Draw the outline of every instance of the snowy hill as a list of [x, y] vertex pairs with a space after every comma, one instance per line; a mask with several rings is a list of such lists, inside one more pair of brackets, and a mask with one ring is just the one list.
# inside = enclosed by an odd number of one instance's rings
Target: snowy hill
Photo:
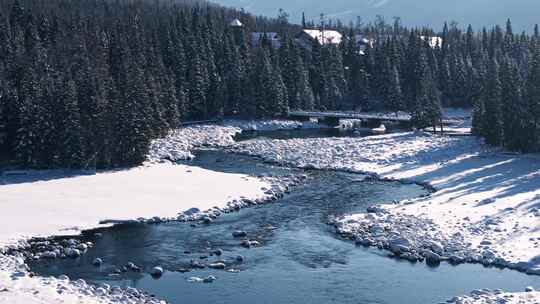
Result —
[[283, 7], [291, 16], [291, 21], [299, 22], [304, 10], [308, 19], [318, 20], [319, 13], [323, 12], [332, 18], [339, 18], [346, 21], [355, 21], [357, 16], [361, 16], [364, 20], [371, 20], [377, 15], [382, 15], [391, 23], [394, 16], [400, 16], [406, 25], [430, 25], [437, 28], [441, 27], [444, 20], [455, 21], [464, 26], [470, 23], [476, 28], [484, 26], [490, 27], [495, 24], [504, 24], [507, 18], [511, 18], [516, 30], [532, 30], [534, 23], [539, 22], [536, 15], [540, 8], [540, 1], [534, 0], [456, 0], [452, 1], [430, 0], [336, 0], [332, 1], [320, 0], [299, 0], [295, 1], [279, 0], [270, 1], [262, 0], [212, 0], [212, 2], [244, 9], [250, 12], [271, 16], [277, 15], [278, 9]]

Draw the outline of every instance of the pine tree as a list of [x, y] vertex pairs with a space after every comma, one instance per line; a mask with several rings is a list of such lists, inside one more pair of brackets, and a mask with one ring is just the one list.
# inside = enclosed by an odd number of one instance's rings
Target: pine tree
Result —
[[536, 45], [533, 56], [531, 61], [527, 80], [526, 91], [526, 95], [528, 115], [526, 120], [528, 125], [529, 142], [526, 149], [529, 150], [537, 150], [540, 142], [540, 47]]
[[502, 143], [503, 135], [502, 108], [501, 106], [502, 102], [502, 89], [499, 77], [499, 69], [497, 61], [493, 59], [488, 68], [488, 76], [486, 85], [483, 96], [485, 107], [485, 113], [484, 117], [486, 126], [483, 131], [487, 143], [493, 145], [499, 145]]
[[521, 85], [522, 81], [517, 64], [511, 59], [506, 57], [501, 66], [500, 75], [501, 75], [502, 95], [502, 104], [503, 130], [504, 138], [503, 143], [509, 150], [522, 150], [526, 145], [526, 130], [523, 118], [527, 116], [527, 106], [524, 100]]
[[87, 164], [84, 156], [83, 135], [83, 127], [82, 127], [76, 89], [74, 81], [71, 80], [63, 83], [64, 92], [61, 97], [61, 101], [63, 105], [65, 114], [63, 124], [65, 131], [62, 143], [63, 148], [62, 151], [61, 163], [69, 168], [85, 168]]
[[430, 126], [435, 130], [436, 126], [439, 125], [442, 114], [438, 92], [433, 82], [433, 79], [427, 63], [427, 59], [423, 50], [421, 50], [417, 58], [414, 74], [415, 74], [415, 81], [413, 94], [414, 98], [414, 102], [411, 113], [412, 124], [419, 128], [424, 128]]
[[205, 81], [202, 69], [203, 69], [199, 56], [196, 54], [194, 58], [193, 58], [188, 78], [188, 82], [190, 85], [188, 92], [189, 92], [189, 106], [187, 110], [189, 116], [195, 119], [204, 119], [208, 117], [206, 106]]
[[401, 88], [399, 72], [396, 66], [391, 64], [388, 61], [387, 66], [388, 79], [386, 83], [387, 87], [386, 92], [385, 105], [386, 109], [397, 113], [399, 111], [403, 109], [403, 97]]

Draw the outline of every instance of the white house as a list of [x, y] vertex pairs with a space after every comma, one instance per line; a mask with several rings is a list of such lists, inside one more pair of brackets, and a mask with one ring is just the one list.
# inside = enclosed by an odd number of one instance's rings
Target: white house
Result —
[[309, 49], [312, 46], [313, 42], [317, 42], [321, 45], [337, 45], [341, 43], [343, 39], [342, 34], [336, 31], [332, 30], [324, 30], [308, 29], [304, 29], [296, 36], [296, 40], [297, 40], [299, 44]]

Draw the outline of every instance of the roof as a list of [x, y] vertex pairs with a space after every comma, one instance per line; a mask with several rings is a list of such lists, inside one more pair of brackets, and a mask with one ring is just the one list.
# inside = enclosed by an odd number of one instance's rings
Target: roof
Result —
[[238, 19], [234, 19], [230, 24], [230, 26], [235, 27], [243, 27], [243, 26], [242, 22]]
[[305, 29], [304, 28], [303, 33], [309, 36], [313, 39], [318, 41], [321, 44], [340, 44], [342, 40], [342, 34], [336, 31], [332, 30], [322, 30]]
[[262, 39], [266, 34], [266, 38], [271, 40], [274, 39], [279, 39], [278, 34], [279, 33], [273, 32], [254, 32], [250, 35], [252, 35], [252, 39]]
[[266, 36], [267, 40], [270, 42], [271, 46], [277, 49], [281, 47], [281, 41], [278, 33], [272, 32], [266, 32], [268, 33], [260, 32], [255, 32], [251, 34], [251, 42], [253, 47], [261, 46], [260, 45], [263, 37]]

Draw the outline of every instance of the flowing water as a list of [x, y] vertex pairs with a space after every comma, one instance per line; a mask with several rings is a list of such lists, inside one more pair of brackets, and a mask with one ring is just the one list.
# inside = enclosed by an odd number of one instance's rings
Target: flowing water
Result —
[[[502, 288], [509, 291], [521, 291], [526, 285], [540, 285], [540, 276], [528, 276], [518, 272], [472, 265], [451, 266], [444, 263], [436, 268], [431, 268], [422, 263], [415, 264], [390, 258], [384, 251], [356, 247], [353, 243], [339, 239], [333, 233], [333, 228], [326, 224], [328, 217], [362, 211], [371, 204], [416, 197], [427, 191], [419, 186], [388, 182], [365, 182], [360, 175], [338, 172], [312, 171], [304, 184], [293, 189], [291, 193], [271, 204], [246, 209], [222, 216], [209, 225], [186, 223], [170, 223], [154, 225], [126, 225], [100, 231], [104, 234], [87, 253], [78, 259], [40, 261], [31, 265], [31, 269], [41, 275], [55, 275], [66, 274], [73, 279], [82, 278], [91, 282], [141, 288], [172, 303], [361, 303], [389, 303], [410, 304], [437, 303], [457, 295], [465, 294], [476, 288]], [[258, 175], [262, 174], [285, 175], [299, 170], [277, 167], [249, 157], [228, 154], [218, 151], [201, 151], [192, 165], [220, 171]], [[219, 259], [209, 253], [219, 248], [223, 250], [223, 255], [218, 258], [227, 262], [227, 268], [238, 272], [210, 269], [194, 269], [187, 273], [181, 272], [188, 268], [192, 259], [207, 263]], [[250, 239], [257, 239], [262, 245], [248, 249], [240, 246], [240, 241], [230, 234], [239, 229], [247, 232]], [[142, 266], [144, 271], [140, 273], [129, 272], [111, 276], [113, 269], [130, 261]], [[160, 279], [154, 279], [146, 273], [157, 264], [167, 270]], [[218, 279], [210, 284], [188, 282], [188, 277], [203, 277], [213, 275]], [[91, 265], [92, 259], [101, 257], [106, 263], [99, 268]], [[238, 255], [244, 256], [244, 263], [235, 262]], [[280, 136], [273, 133], [270, 137]]]

